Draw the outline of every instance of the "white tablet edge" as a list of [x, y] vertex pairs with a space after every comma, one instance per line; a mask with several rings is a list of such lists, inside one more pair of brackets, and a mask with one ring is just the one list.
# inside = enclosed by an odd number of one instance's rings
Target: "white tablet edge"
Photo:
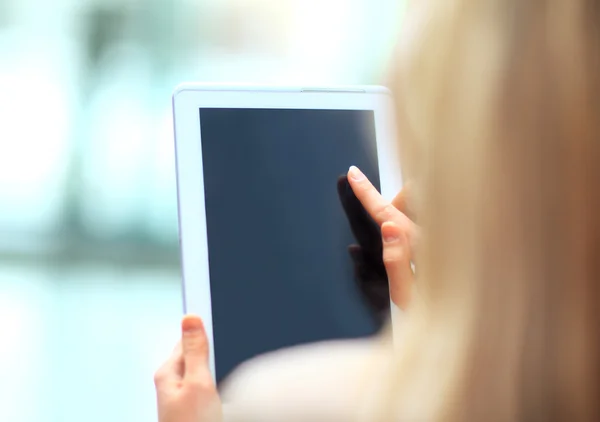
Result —
[[[173, 96], [173, 119], [174, 123], [180, 248], [181, 248], [182, 282], [184, 312], [196, 314], [203, 319], [209, 342], [211, 373], [215, 379], [215, 364], [206, 221], [204, 197], [204, 182], [200, 127], [200, 109], [204, 107], [242, 108], [321, 109], [374, 110], [379, 172], [382, 195], [390, 201], [402, 188], [402, 173], [398, 162], [397, 137], [393, 101], [388, 88], [377, 86], [290, 87], [279, 86], [203, 84], [181, 84], [175, 90]], [[400, 311], [392, 305], [393, 314]]]

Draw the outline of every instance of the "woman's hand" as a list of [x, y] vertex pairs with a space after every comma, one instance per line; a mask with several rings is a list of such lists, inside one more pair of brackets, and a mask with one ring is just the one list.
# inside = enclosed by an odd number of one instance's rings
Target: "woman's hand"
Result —
[[209, 368], [209, 347], [203, 323], [199, 317], [191, 315], [186, 315], [181, 322], [182, 336], [172, 355], [155, 374], [155, 383], [157, 395], [158, 413], [158, 422], [217, 422], [222, 420], [220, 399]]
[[[406, 214], [407, 210], [407, 192], [404, 188], [392, 202], [385, 200], [361, 171], [355, 167], [351, 167], [347, 175], [349, 184], [357, 198], [369, 215], [379, 227], [380, 234], [369, 229], [366, 221], [358, 224], [352, 228], [360, 245], [351, 247], [351, 253], [359, 271], [359, 277], [365, 278], [382, 277], [377, 267], [383, 265], [389, 284], [389, 292], [393, 303], [405, 311], [408, 307], [410, 302], [414, 279], [411, 263], [417, 236], [417, 227]], [[372, 239], [374, 234], [379, 237], [376, 242]], [[378, 256], [369, 258], [375, 250]], [[358, 215], [357, 211], [349, 211], [354, 215]], [[350, 209], [345, 205], [347, 214]]]

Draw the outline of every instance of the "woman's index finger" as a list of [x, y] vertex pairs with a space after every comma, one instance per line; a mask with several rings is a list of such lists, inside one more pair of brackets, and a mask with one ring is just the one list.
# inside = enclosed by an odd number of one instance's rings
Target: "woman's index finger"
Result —
[[348, 180], [356, 196], [370, 216], [380, 225], [389, 220], [393, 217], [393, 211], [399, 212], [393, 205], [382, 196], [363, 173], [356, 167], [352, 166], [348, 173]]

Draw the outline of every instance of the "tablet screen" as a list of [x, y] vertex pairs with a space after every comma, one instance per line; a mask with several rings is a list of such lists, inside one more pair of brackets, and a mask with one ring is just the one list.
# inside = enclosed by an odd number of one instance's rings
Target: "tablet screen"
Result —
[[259, 354], [304, 343], [326, 340], [355, 338], [373, 335], [379, 327], [358, 288], [347, 246], [355, 242], [337, 192], [337, 179], [348, 171], [349, 165], [358, 165], [379, 190], [374, 112], [366, 110], [243, 109], [201, 108], [200, 115], [215, 359], [217, 383], [221, 381], [240, 363]]

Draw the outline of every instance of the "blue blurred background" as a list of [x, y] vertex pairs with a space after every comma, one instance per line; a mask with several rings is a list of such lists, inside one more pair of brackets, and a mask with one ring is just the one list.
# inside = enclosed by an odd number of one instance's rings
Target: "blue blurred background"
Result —
[[404, 3], [395, 0], [0, 0], [0, 420], [8, 422], [118, 422], [155, 421], [155, 402], [152, 378], [154, 370], [171, 351], [177, 337], [181, 306], [175, 182], [170, 95], [174, 86], [183, 81], [319, 84], [381, 83], [391, 56]]

